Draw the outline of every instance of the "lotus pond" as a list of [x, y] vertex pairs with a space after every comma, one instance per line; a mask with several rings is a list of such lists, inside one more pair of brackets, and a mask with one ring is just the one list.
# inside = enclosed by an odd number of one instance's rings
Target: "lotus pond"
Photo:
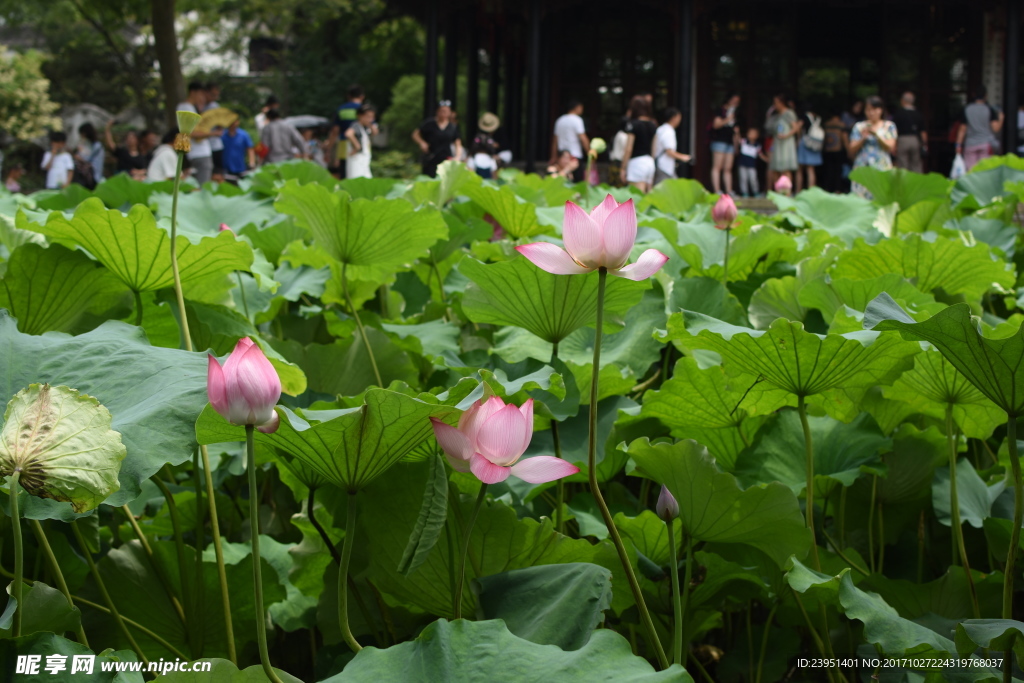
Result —
[[1017, 418], [1024, 414], [1024, 297], [1019, 207], [1024, 198], [1024, 162], [1011, 156], [988, 159], [955, 183], [937, 175], [856, 170], [874, 200], [811, 189], [793, 197], [771, 194], [771, 215], [733, 210], [692, 180], [668, 180], [647, 196], [508, 171], [488, 182], [447, 161], [436, 180], [336, 179], [309, 162], [267, 166], [240, 186], [145, 184], [117, 175], [96, 187], [0, 196], [0, 395], [6, 406], [0, 438], [0, 571], [9, 596], [0, 618], [0, 667], [10, 681], [520, 681], [887, 682], [1024, 680], [1024, 546]]

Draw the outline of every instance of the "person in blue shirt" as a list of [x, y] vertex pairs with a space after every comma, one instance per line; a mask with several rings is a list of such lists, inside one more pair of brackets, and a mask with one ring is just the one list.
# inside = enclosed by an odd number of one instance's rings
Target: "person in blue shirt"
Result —
[[[363, 106], [366, 98], [364, 89], [358, 85], [351, 85], [347, 92], [348, 100], [338, 108], [326, 145], [328, 150], [334, 148], [335, 152], [330, 158], [329, 171], [341, 178], [345, 178], [346, 170], [347, 147], [345, 134], [349, 127], [356, 121], [359, 109]], [[378, 133], [376, 122], [369, 131], [372, 136]]]
[[251, 138], [245, 130], [240, 128], [240, 119], [236, 117], [220, 137], [223, 143], [223, 160], [224, 170], [230, 175], [240, 175], [250, 168], [255, 167], [256, 163], [254, 146]]

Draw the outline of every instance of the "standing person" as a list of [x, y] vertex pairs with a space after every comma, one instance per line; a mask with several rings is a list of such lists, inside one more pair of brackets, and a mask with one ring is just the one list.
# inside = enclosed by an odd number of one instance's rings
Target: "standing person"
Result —
[[928, 145], [928, 136], [922, 115], [915, 107], [915, 97], [912, 92], [906, 91], [901, 95], [900, 106], [892, 115], [892, 120], [897, 130], [896, 166], [918, 173], [922, 173], [924, 169], [923, 158], [927, 155]]
[[5, 187], [8, 192], [15, 193], [20, 193], [22, 189], [19, 182], [24, 172], [24, 167], [18, 163], [10, 165], [5, 181]]
[[760, 140], [760, 131], [752, 126], [747, 132], [746, 136], [740, 140], [738, 160], [738, 165], [740, 192], [743, 197], [756, 197], [760, 194], [757, 169], [758, 158], [766, 162], [769, 158], [764, 154]]
[[630, 109], [634, 117], [627, 123], [626, 130], [628, 137], [623, 158], [623, 165], [626, 181], [644, 193], [649, 192], [653, 185], [655, 173], [655, 163], [652, 155], [657, 125], [651, 114], [650, 104], [643, 96], [635, 96], [631, 102]]
[[[213, 168], [212, 148], [210, 141], [211, 132], [197, 129], [191, 134], [191, 149], [187, 155], [195, 177], [200, 186], [211, 180]], [[186, 101], [179, 104], [176, 108], [181, 111], [188, 111], [199, 114], [206, 109], [206, 89], [203, 83], [194, 81], [188, 84], [188, 96]]]
[[840, 190], [847, 193], [850, 189], [849, 173], [852, 169], [851, 162], [854, 154], [850, 152], [850, 138], [854, 125], [864, 119], [864, 104], [863, 100], [857, 100], [852, 102], [848, 110], [844, 111], [841, 116], [845, 129], [842, 142], [847, 154], [846, 158], [841, 169], [841, 185]]
[[294, 126], [282, 120], [280, 110], [275, 108], [267, 111], [267, 122], [261, 133], [261, 143], [267, 147], [267, 154], [265, 158], [265, 163], [276, 163], [296, 158], [307, 158], [306, 142]]
[[[223, 153], [224, 149], [222, 139], [224, 129], [219, 127], [210, 132], [213, 134], [209, 137], [211, 147], [213, 164], [215, 168], [224, 168]], [[218, 83], [211, 81], [206, 83], [205, 88], [205, 93], [206, 103], [204, 111], [212, 110], [220, 107], [219, 99], [220, 95], [220, 87]]]
[[[898, 135], [895, 124], [891, 121], [883, 120], [884, 108], [884, 101], [879, 96], [870, 96], [865, 101], [866, 120], [856, 123], [850, 136], [849, 153], [855, 155], [853, 168], [868, 166], [882, 170], [888, 170], [893, 167], [892, 156], [896, 151]], [[868, 190], [857, 183], [852, 183], [852, 192], [868, 199], [873, 198]]]
[[682, 119], [682, 114], [678, 109], [670, 107], [663, 112], [663, 123], [657, 128], [655, 136], [655, 152], [656, 168], [654, 180], [654, 186], [665, 180], [677, 177], [676, 168], [676, 161], [688, 162], [691, 157], [687, 154], [680, 153], [677, 149], [678, 145], [676, 131]]
[[844, 145], [845, 127], [839, 114], [834, 113], [824, 124], [825, 138], [823, 148], [822, 181], [821, 186], [828, 192], [841, 192], [842, 170], [844, 162]]
[[177, 165], [177, 153], [172, 146], [178, 131], [175, 126], [164, 135], [159, 146], [155, 148], [147, 169], [147, 180], [154, 182], [173, 180], [175, 176]]
[[220, 137], [223, 151], [223, 168], [229, 174], [237, 176], [241, 175], [249, 168], [256, 167], [256, 156], [253, 142], [250, 136], [245, 130], [240, 128], [240, 119], [236, 117]]
[[122, 146], [117, 146], [112, 134], [113, 117], [107, 123], [104, 130], [104, 140], [107, 147], [113, 155], [116, 161], [115, 169], [117, 173], [128, 173], [132, 178], [141, 179], [145, 174], [145, 170], [148, 164], [140, 143], [141, 137], [133, 130], [127, 131], [124, 135]]
[[[357, 119], [359, 110], [365, 102], [365, 91], [359, 84], [353, 84], [346, 91], [347, 101], [338, 107], [329, 135], [326, 145], [332, 161], [328, 165], [332, 173], [338, 173], [340, 178], [346, 178], [345, 174], [348, 145], [345, 139], [347, 130]], [[376, 134], [375, 128], [370, 134]]]
[[347, 145], [345, 178], [372, 178], [371, 167], [371, 131], [374, 127], [375, 111], [373, 107], [364, 104], [357, 111], [356, 120], [346, 129], [345, 134]]
[[584, 180], [584, 161], [589, 150], [589, 139], [585, 131], [585, 125], [581, 117], [584, 109], [583, 104], [577, 100], [570, 100], [566, 112], [555, 121], [551, 145], [551, 152], [549, 164], [555, 164], [561, 151], [568, 151], [577, 159], [578, 165], [572, 176], [574, 182], [580, 182]]
[[[799, 193], [804, 187], [808, 189], [817, 186], [817, 170], [823, 163], [822, 153], [824, 145], [825, 133], [822, 125], [822, 117], [808, 108], [801, 117], [801, 134], [797, 152], [799, 166], [796, 179], [796, 192]], [[802, 182], [806, 176], [806, 185]]]
[[42, 160], [41, 169], [47, 172], [45, 186], [48, 189], [63, 189], [71, 183], [75, 166], [74, 158], [66, 149], [67, 138], [64, 132], [55, 131], [50, 133], [50, 150], [45, 153]]
[[470, 152], [475, 172], [484, 179], [492, 178], [497, 168], [499, 145], [492, 135], [500, 126], [500, 120], [498, 116], [490, 112], [485, 112], [479, 119], [477, 133], [471, 145]]
[[733, 191], [732, 172], [735, 153], [735, 142], [738, 136], [738, 129], [736, 113], [740, 100], [739, 94], [731, 93], [726, 99], [723, 105], [715, 112], [710, 133], [710, 145], [712, 156], [711, 181], [714, 194], [721, 194], [721, 190], [724, 180], [725, 192], [731, 195]]
[[436, 109], [434, 117], [425, 120], [418, 129], [413, 131], [412, 138], [419, 146], [424, 154], [422, 161], [422, 169], [424, 174], [430, 177], [436, 177], [437, 168], [440, 163], [453, 155], [453, 146], [460, 153], [453, 156], [461, 156], [462, 143], [458, 126], [452, 119], [451, 101], [447, 100], [440, 100]]
[[956, 152], [963, 155], [967, 171], [971, 170], [979, 161], [993, 155], [999, 144], [998, 137], [1004, 121], [1004, 114], [987, 103], [987, 92], [985, 86], [979, 86], [971, 103], [965, 106], [960, 116], [960, 121], [964, 124], [958, 132], [956, 142]]
[[788, 105], [788, 98], [781, 93], [775, 96], [773, 100], [774, 113], [773, 117], [774, 125], [774, 135], [769, 164], [769, 170], [773, 172], [773, 186], [779, 176], [785, 176], [791, 181], [793, 174], [798, 168], [796, 137], [800, 130], [801, 125], [795, 113]]
[[91, 122], [85, 122], [78, 129], [79, 135], [82, 139], [79, 144], [79, 156], [92, 167], [94, 181], [99, 184], [104, 178], [105, 150], [103, 144], [99, 141], [97, 131]]
[[275, 95], [270, 94], [260, 112], [254, 118], [257, 131], [257, 134], [261, 134], [263, 128], [268, 122], [267, 114], [270, 110], [279, 108], [279, 100]]

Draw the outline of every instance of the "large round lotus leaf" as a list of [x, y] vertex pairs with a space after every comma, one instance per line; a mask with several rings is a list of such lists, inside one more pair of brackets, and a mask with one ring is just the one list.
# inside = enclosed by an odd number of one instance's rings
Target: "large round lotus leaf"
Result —
[[75, 511], [81, 513], [92, 509], [119, 488], [118, 473], [126, 452], [119, 433], [111, 429], [111, 414], [98, 400], [67, 387], [33, 384], [18, 393], [8, 404], [0, 437], [0, 474], [7, 476], [20, 471], [20, 485], [33, 495], [71, 503]]

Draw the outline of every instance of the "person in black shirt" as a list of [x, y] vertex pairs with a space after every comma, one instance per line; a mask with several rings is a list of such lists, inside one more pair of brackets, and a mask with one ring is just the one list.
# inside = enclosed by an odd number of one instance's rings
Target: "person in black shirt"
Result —
[[424, 154], [422, 162], [423, 173], [431, 177], [435, 177], [438, 165], [448, 158], [461, 158], [462, 146], [458, 125], [452, 120], [451, 101], [441, 99], [435, 112], [435, 116], [423, 122], [419, 128], [412, 133], [412, 138], [420, 147]]
[[121, 146], [116, 146], [111, 129], [115, 119], [111, 118], [107, 123], [104, 132], [104, 142], [116, 159], [116, 173], [127, 173], [134, 179], [144, 179], [149, 160], [141, 148], [139, 136], [134, 129], [126, 132]]
[[653, 185], [656, 167], [653, 155], [653, 148], [657, 129], [657, 125], [651, 114], [651, 105], [643, 96], [637, 96], [632, 99], [630, 109], [632, 117], [623, 129], [628, 135], [622, 164], [626, 172], [626, 181], [643, 192], [648, 193]]
[[896, 126], [898, 134], [896, 156], [896, 166], [918, 173], [922, 173], [924, 169], [923, 159], [927, 154], [928, 144], [926, 127], [922, 115], [915, 107], [915, 97], [912, 92], [908, 91], [902, 94], [899, 108], [892, 114], [892, 119]]
[[726, 99], [722, 107], [716, 110], [710, 133], [710, 144], [712, 155], [712, 163], [711, 178], [713, 193], [721, 194], [723, 183], [726, 194], [733, 194], [732, 172], [735, 154], [735, 142], [739, 135], [739, 128], [736, 114], [740, 99], [739, 95], [732, 93]]

